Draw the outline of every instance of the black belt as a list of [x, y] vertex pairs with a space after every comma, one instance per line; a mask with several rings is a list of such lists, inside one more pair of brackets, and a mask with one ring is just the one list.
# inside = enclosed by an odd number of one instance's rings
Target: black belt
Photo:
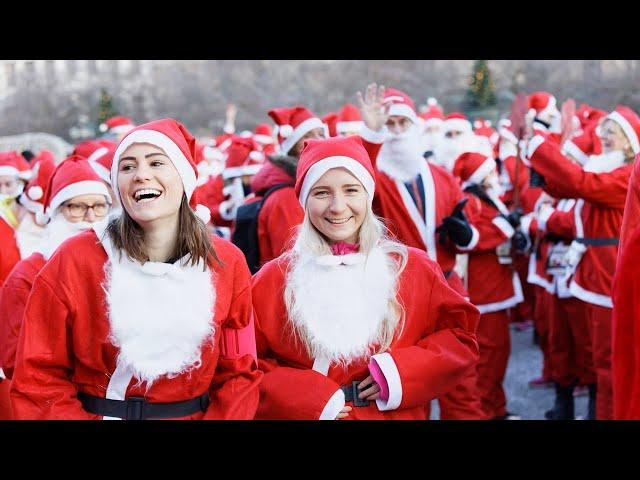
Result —
[[445, 279], [448, 280], [451, 275], [452, 275], [453, 271], [454, 270], [448, 270], [450, 271], [443, 272]]
[[345, 398], [345, 402], [352, 402], [353, 406], [358, 407], [369, 406], [370, 401], [365, 399], [359, 399], [358, 394], [362, 392], [357, 389], [358, 385], [362, 382], [358, 381], [354, 381], [350, 384], [346, 385], [343, 385], [339, 388], [344, 392]]
[[615, 246], [619, 244], [619, 238], [576, 238], [575, 240], [579, 243], [589, 246]]
[[83, 392], [78, 392], [78, 398], [86, 411], [100, 415], [119, 418], [126, 420], [138, 420], [182, 417], [196, 413], [200, 411], [205, 412], [210, 402], [208, 391], [200, 396], [190, 400], [178, 402], [166, 403], [152, 403], [146, 402], [142, 397], [131, 397], [126, 400], [115, 400], [98, 397], [87, 394]]

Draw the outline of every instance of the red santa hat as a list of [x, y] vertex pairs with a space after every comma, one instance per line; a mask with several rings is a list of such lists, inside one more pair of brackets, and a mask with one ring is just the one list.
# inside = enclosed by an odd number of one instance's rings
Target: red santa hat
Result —
[[499, 139], [499, 135], [497, 131], [490, 125], [492, 125], [491, 121], [479, 118], [474, 121], [473, 125], [474, 129], [474, 133], [479, 136], [483, 136], [489, 139], [489, 140], [493, 148], [497, 144]]
[[134, 128], [122, 138], [114, 154], [111, 170], [112, 187], [117, 197], [121, 200], [117, 179], [118, 167], [120, 157], [128, 147], [136, 143], [149, 143], [162, 149], [173, 163], [181, 178], [186, 196], [192, 209], [206, 224], [210, 219], [210, 210], [203, 205], [197, 203], [196, 198], [193, 194], [197, 184], [198, 172], [196, 162], [196, 143], [195, 139], [182, 124], [172, 118], [166, 118], [147, 123]]
[[484, 178], [497, 168], [495, 160], [480, 153], [472, 152], [465, 152], [459, 156], [455, 162], [453, 170], [453, 175], [459, 177], [465, 184], [480, 184]]
[[581, 128], [584, 129], [601, 118], [607, 115], [607, 112], [596, 108], [584, 103], [576, 110], [576, 115], [579, 119]]
[[391, 88], [386, 88], [384, 94], [383, 101], [383, 105], [389, 105], [389, 109], [388, 113], [391, 117], [393, 115], [404, 116], [410, 119], [414, 124], [418, 124], [418, 117], [416, 113], [415, 105], [411, 98], [406, 94], [399, 90]]
[[110, 171], [114, 153], [117, 145], [113, 142], [106, 140], [89, 140], [79, 143], [75, 148], [73, 154], [82, 156], [86, 158], [99, 176], [107, 183], [111, 185]]
[[267, 113], [274, 121], [278, 128], [278, 142], [283, 153], [287, 154], [304, 135], [315, 128], [325, 128], [322, 120], [309, 110], [303, 106], [299, 105], [298, 106], [273, 109]]
[[257, 125], [254, 131], [253, 139], [261, 144], [265, 145], [269, 145], [275, 142], [273, 135], [272, 129], [270, 125], [266, 123], [262, 123]]
[[258, 147], [252, 139], [244, 138], [234, 138], [231, 144], [227, 151], [227, 157], [224, 170], [222, 172], [223, 181], [224, 180], [245, 175], [255, 175], [262, 167], [264, 163], [264, 154], [258, 150]]
[[327, 131], [329, 137], [336, 137], [338, 134], [337, 128], [338, 116], [337, 112], [329, 112], [328, 114], [324, 115], [321, 119], [325, 126], [325, 130]]
[[220, 152], [224, 153], [229, 147], [235, 135], [225, 133], [214, 138], [211, 146], [217, 148]]
[[99, 130], [103, 133], [108, 131], [115, 134], [123, 134], [128, 132], [134, 128], [135, 124], [128, 117], [122, 116], [115, 116], [108, 119], [103, 123], [99, 126]]
[[625, 135], [628, 139], [631, 145], [633, 152], [637, 155], [640, 151], [640, 118], [634, 111], [627, 107], [622, 105], [618, 105], [613, 112], [610, 113], [606, 118], [616, 122], [622, 129]]
[[590, 155], [599, 155], [601, 152], [601, 142], [596, 133], [596, 124], [589, 124], [582, 133], [567, 140], [562, 144], [562, 152], [569, 154], [577, 160], [582, 165], [586, 164]]
[[424, 123], [424, 127], [426, 128], [432, 125], [440, 125], [444, 122], [445, 116], [443, 111], [441, 107], [437, 104], [437, 100], [431, 96], [427, 101], [427, 108], [417, 116], [422, 119]]
[[546, 114], [558, 113], [556, 98], [550, 93], [543, 91], [538, 91], [531, 94], [527, 99], [529, 111], [528, 111], [527, 115], [533, 118], [534, 117], [542, 116]]
[[297, 168], [295, 191], [303, 208], [305, 208], [307, 199], [312, 187], [328, 170], [335, 168], [345, 168], [360, 181], [369, 195], [369, 202], [373, 201], [375, 190], [375, 173], [368, 154], [362, 143], [362, 139], [356, 135], [346, 137], [337, 137], [324, 140], [311, 139], [305, 142]]
[[53, 155], [49, 152], [43, 149], [38, 155], [34, 161], [33, 174], [32, 178], [27, 184], [20, 198], [19, 202], [32, 213], [42, 212], [44, 208], [45, 193], [46, 189], [55, 170], [56, 166]]
[[20, 178], [20, 168], [18, 162], [18, 154], [14, 151], [7, 151], [3, 152], [0, 152], [0, 176], [11, 176], [16, 178]]
[[46, 224], [56, 213], [57, 208], [66, 201], [74, 197], [82, 195], [97, 194], [104, 195], [107, 202], [111, 204], [111, 198], [107, 189], [104, 183], [89, 164], [85, 158], [77, 155], [72, 155], [61, 162], [52, 174], [45, 192], [43, 200], [44, 207], [43, 212], [36, 212], [36, 222], [41, 225]]
[[473, 133], [471, 122], [467, 118], [465, 115], [459, 112], [450, 112], [445, 118], [443, 126], [444, 131], [450, 131], [454, 130], [463, 132], [464, 133]]
[[360, 132], [360, 131], [364, 125], [358, 107], [350, 103], [346, 103], [342, 108], [338, 114], [338, 117], [336, 125], [337, 134], [342, 134], [348, 132]]
[[18, 152], [13, 152], [16, 156], [16, 160], [18, 167], [19, 173], [18, 177], [22, 180], [26, 182], [32, 178], [32, 171], [31, 166], [27, 160]]

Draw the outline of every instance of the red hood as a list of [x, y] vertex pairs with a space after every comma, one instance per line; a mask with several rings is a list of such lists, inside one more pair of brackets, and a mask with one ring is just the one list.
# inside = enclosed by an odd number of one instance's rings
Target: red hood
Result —
[[273, 164], [271, 161], [267, 161], [257, 174], [253, 178], [251, 182], [251, 191], [257, 194], [260, 194], [276, 184], [287, 183], [295, 184], [295, 179], [293, 178], [282, 168]]

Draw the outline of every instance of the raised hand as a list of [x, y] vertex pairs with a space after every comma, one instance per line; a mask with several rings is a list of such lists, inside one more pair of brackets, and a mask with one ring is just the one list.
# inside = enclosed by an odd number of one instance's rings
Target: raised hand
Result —
[[227, 106], [226, 111], [226, 117], [227, 121], [233, 123], [236, 117], [237, 111], [237, 107], [232, 103]]
[[387, 121], [388, 115], [389, 105], [383, 105], [385, 87], [381, 85], [378, 87], [376, 83], [371, 83], [366, 88], [364, 98], [360, 91], [357, 92], [357, 97], [362, 118], [366, 126], [371, 130], [376, 131], [380, 131]]

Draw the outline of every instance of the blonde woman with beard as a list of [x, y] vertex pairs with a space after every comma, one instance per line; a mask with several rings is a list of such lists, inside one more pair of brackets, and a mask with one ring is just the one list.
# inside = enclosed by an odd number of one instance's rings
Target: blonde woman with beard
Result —
[[375, 172], [360, 139], [356, 137], [306, 141], [298, 166], [295, 191], [304, 210], [304, 218], [292, 249], [264, 266], [254, 278], [252, 289], [256, 327], [256, 338], [260, 368], [265, 371], [256, 419], [428, 419], [428, 402], [449, 391], [474, 367], [478, 357], [478, 348], [474, 332], [479, 317], [477, 309], [449, 287], [439, 268], [424, 251], [402, 245], [387, 238], [382, 223], [372, 212], [372, 201], [375, 191]]

